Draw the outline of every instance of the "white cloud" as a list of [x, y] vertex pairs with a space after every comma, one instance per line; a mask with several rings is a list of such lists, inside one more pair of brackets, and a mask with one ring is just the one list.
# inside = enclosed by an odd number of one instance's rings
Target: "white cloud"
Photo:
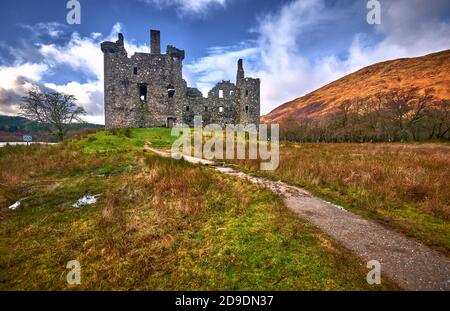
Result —
[[36, 81], [40, 80], [46, 70], [47, 70], [48, 66], [44, 64], [34, 64], [26, 63], [21, 65], [13, 66], [0, 66], [0, 86], [4, 89], [8, 90], [12, 90], [17, 87], [17, 81], [22, 77], [26, 77], [32, 81]]
[[22, 96], [36, 84], [36, 81], [40, 80], [45, 72], [48, 68], [48, 66], [44, 64], [37, 64], [25, 63], [20, 65], [10, 66], [0, 66], [0, 113], [9, 115], [12, 114], [17, 114], [18, 110], [18, 105]]
[[67, 25], [62, 24], [57, 22], [41, 22], [34, 25], [21, 25], [21, 27], [30, 31], [36, 36], [47, 35], [54, 39], [55, 39], [61, 36], [67, 29]]
[[[185, 76], [191, 77], [187, 81], [192, 85], [194, 85], [200, 89], [205, 96], [206, 96], [209, 90], [214, 86], [214, 82], [222, 80], [229, 80], [236, 76], [237, 68], [237, 60], [240, 58], [244, 58], [248, 61], [254, 58], [258, 51], [256, 48], [250, 46], [250, 43], [244, 43], [238, 46], [228, 47], [215, 47], [208, 50], [208, 56], [199, 59], [190, 63], [185, 66]], [[197, 78], [195, 81], [193, 77]]]
[[103, 81], [98, 80], [91, 82], [85, 83], [81, 83], [73, 81], [68, 83], [64, 85], [58, 85], [51, 83], [45, 83], [45, 87], [55, 90], [62, 93], [74, 95], [77, 100], [77, 104], [82, 107], [88, 112], [87, 116], [83, 118], [85, 121], [100, 124], [104, 123], [103, 111]]
[[103, 70], [103, 60], [101, 50], [99, 53], [99, 46], [97, 41], [91, 38], [82, 38], [75, 32], [68, 44], [64, 46], [58, 46], [54, 44], [46, 45], [42, 45], [39, 47], [39, 51], [45, 59], [46, 62], [52, 67], [59, 65], [69, 65], [72, 69], [93, 74], [97, 77], [101, 77]]
[[225, 7], [228, 0], [142, 0], [149, 4], [154, 5], [160, 8], [174, 7], [178, 9], [181, 14], [204, 14], [208, 10], [214, 7]]

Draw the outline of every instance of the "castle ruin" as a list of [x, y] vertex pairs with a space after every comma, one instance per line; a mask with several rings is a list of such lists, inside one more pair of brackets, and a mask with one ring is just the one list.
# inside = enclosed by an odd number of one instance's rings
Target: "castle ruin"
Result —
[[150, 53], [136, 53], [129, 58], [125, 49], [123, 35], [119, 33], [117, 42], [103, 42], [100, 47], [104, 54], [104, 70], [105, 124], [107, 129], [116, 128], [132, 128], [171, 127], [181, 123], [193, 126], [195, 116], [202, 116], [203, 125], [212, 124], [254, 124], [258, 125], [260, 118], [260, 79], [245, 78], [242, 58], [238, 62], [236, 84], [226, 81], [219, 82], [208, 94], [208, 98], [204, 97], [198, 89], [189, 87], [182, 76], [182, 63], [185, 57], [185, 52], [172, 46], [167, 46], [166, 53], [161, 55], [160, 40], [160, 31], [150, 30], [150, 36], [151, 46]]

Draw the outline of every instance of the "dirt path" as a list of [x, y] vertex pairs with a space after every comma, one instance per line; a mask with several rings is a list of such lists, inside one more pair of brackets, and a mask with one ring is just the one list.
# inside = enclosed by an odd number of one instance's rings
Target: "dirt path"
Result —
[[[381, 273], [385, 275], [390, 279], [406, 290], [450, 290], [450, 261], [443, 255], [415, 241], [409, 239], [402, 235], [385, 228], [375, 222], [349, 212], [340, 207], [317, 198], [301, 188], [295, 187], [282, 182], [276, 182], [256, 177], [224, 167], [218, 166], [215, 162], [186, 156], [182, 156], [185, 160], [192, 163], [206, 165], [224, 174], [240, 178], [265, 187], [282, 197], [287, 207], [303, 218], [311, 222], [341, 243], [364, 261], [377, 260], [381, 263]], [[146, 149], [165, 157], [170, 157], [169, 153], [150, 148], [146, 145]]]

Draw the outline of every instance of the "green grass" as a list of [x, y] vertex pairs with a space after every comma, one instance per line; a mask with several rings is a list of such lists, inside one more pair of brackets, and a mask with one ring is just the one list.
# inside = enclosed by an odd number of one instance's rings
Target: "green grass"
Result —
[[122, 129], [111, 131], [100, 131], [86, 135], [82, 140], [75, 140], [70, 143], [83, 147], [84, 151], [93, 153], [104, 152], [109, 153], [119, 151], [132, 151], [141, 150], [146, 142], [150, 142], [154, 148], [169, 149], [176, 138], [176, 137], [171, 136], [171, 130], [166, 128], [157, 128], [153, 129]]
[[[0, 290], [130, 290], [213, 290], [380, 290], [397, 288], [384, 278], [382, 286], [369, 286], [366, 282], [367, 269], [364, 264], [333, 240], [287, 210], [280, 199], [270, 192], [241, 180], [221, 175], [209, 169], [141, 152], [145, 141], [162, 148], [168, 147], [173, 139], [168, 130], [158, 129], [145, 130], [140, 129], [113, 133], [100, 131], [58, 146], [9, 147], [0, 153]], [[66, 284], [66, 262], [75, 259], [81, 261], [82, 283], [78, 288]], [[84, 194], [101, 194], [97, 204], [77, 209], [70, 206]], [[15, 211], [8, 210], [7, 206], [24, 197], [23, 205]], [[21, 164], [28, 163], [28, 170], [21, 170]]]

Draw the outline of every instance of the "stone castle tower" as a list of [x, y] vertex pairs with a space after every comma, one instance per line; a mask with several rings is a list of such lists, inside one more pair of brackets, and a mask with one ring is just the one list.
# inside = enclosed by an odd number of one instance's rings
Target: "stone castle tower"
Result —
[[204, 124], [259, 124], [260, 114], [260, 80], [245, 77], [242, 59], [238, 61], [237, 79], [236, 84], [226, 81], [219, 82], [208, 94], [208, 98], [204, 97], [198, 89], [189, 87], [182, 76], [182, 63], [185, 57], [185, 52], [172, 46], [167, 46], [166, 53], [161, 55], [160, 40], [160, 32], [156, 30], [151, 30], [151, 53], [136, 53], [129, 58], [124, 46], [124, 37], [120, 33], [116, 42], [102, 42], [101, 47], [104, 54], [104, 68], [105, 124], [107, 129], [117, 128], [172, 127], [179, 122], [193, 126], [194, 116], [202, 116]]

